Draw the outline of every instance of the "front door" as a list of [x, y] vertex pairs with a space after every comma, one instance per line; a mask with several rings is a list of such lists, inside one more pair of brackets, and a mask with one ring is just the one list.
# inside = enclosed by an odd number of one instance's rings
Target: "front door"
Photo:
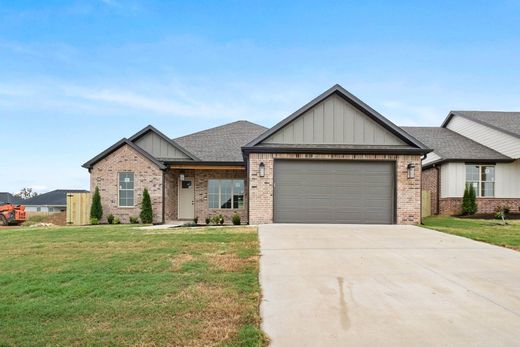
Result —
[[184, 180], [179, 180], [179, 201], [178, 218], [181, 219], [190, 219], [190, 220], [194, 218], [194, 182], [193, 178], [189, 177], [184, 177]]

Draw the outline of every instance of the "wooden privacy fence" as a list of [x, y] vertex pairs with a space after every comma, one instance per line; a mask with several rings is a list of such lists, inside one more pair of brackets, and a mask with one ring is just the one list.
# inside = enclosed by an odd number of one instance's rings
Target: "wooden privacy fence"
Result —
[[431, 215], [431, 192], [429, 191], [422, 191], [421, 195], [421, 199], [422, 203], [421, 202], [422, 210], [422, 218], [427, 217]]
[[66, 212], [67, 216], [66, 220], [68, 225], [85, 225], [90, 224], [90, 217], [91, 195], [90, 193], [67, 193], [67, 208]]

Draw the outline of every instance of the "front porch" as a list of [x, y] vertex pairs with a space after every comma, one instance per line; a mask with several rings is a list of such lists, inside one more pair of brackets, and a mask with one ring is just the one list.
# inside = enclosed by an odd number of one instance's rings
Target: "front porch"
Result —
[[164, 178], [164, 222], [168, 223], [179, 220], [190, 221], [197, 217], [199, 223], [204, 223], [206, 218], [221, 214], [224, 218], [226, 224], [231, 223], [232, 215], [239, 214], [242, 224], [248, 224], [247, 176], [245, 167], [241, 165], [194, 165], [190, 163], [170, 165], [165, 171]]

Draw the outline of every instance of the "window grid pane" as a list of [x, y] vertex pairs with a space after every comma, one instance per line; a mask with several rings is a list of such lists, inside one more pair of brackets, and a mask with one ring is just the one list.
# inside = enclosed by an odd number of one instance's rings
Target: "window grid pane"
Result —
[[212, 179], [208, 181], [208, 207], [212, 209], [239, 209], [244, 207], [244, 180], [234, 180], [228, 179], [218, 180]]
[[119, 206], [126, 207], [130, 207], [134, 206], [134, 172], [119, 172]]

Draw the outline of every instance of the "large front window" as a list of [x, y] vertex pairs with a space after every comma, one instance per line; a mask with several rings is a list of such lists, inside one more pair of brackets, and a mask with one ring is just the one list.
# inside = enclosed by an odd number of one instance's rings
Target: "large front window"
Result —
[[119, 172], [119, 207], [134, 207], [134, 172]]
[[477, 196], [482, 197], [494, 197], [495, 181], [495, 166], [489, 165], [467, 164], [466, 167], [466, 185], [473, 185]]
[[239, 209], [244, 207], [244, 180], [239, 180], [223, 179], [221, 180], [208, 180], [208, 204], [210, 209]]

